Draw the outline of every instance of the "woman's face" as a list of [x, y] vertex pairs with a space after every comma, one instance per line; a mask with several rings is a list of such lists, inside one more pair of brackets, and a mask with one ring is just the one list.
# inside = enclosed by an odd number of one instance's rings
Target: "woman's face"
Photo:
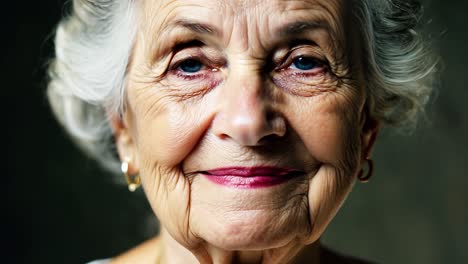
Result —
[[284, 0], [255, 1], [225, 0], [162, 1], [146, 0], [139, 3], [138, 32], [129, 69], [125, 114], [121, 126], [116, 128], [120, 157], [131, 159], [132, 169], [140, 173], [144, 190], [163, 227], [180, 243], [189, 248], [196, 248], [204, 243], [230, 250], [277, 248], [295, 243], [306, 244], [316, 241], [350, 190], [375, 130], [366, 129], [365, 92], [361, 74], [359, 44], [352, 36], [358, 33], [352, 23], [345, 1], [333, 0], [288, 1]]

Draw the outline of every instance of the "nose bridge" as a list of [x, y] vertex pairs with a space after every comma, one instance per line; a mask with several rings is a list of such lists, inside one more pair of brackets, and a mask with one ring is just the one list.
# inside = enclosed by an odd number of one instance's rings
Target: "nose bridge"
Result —
[[226, 115], [238, 125], [242, 125], [246, 130], [250, 125], [250, 129], [263, 123], [268, 102], [264, 95], [263, 85], [259, 74], [251, 69], [250, 70], [244, 71], [232, 72], [233, 75], [226, 88], [228, 90], [226, 99], [228, 101], [224, 110]]
[[260, 71], [252, 64], [240, 63], [230, 69], [229, 75], [227, 80], [220, 95], [220, 108], [214, 126], [216, 135], [222, 139], [229, 138], [242, 145], [249, 146], [259, 145], [261, 139], [272, 134], [283, 135], [282, 131], [276, 130], [271, 117], [272, 103], [271, 99], [266, 96], [265, 85]]

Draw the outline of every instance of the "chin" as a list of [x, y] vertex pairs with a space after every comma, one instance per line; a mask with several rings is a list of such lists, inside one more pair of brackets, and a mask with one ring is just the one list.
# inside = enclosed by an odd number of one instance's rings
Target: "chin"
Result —
[[[305, 196], [298, 196], [287, 200], [283, 205], [279, 202], [276, 207], [272, 204], [266, 205], [253, 202], [247, 205], [241, 201], [237, 204], [230, 203], [223, 207], [221, 202], [218, 206], [210, 209], [199, 207], [192, 205], [192, 219], [195, 225], [192, 225], [193, 231], [201, 238], [213, 246], [227, 250], [261, 250], [282, 247], [294, 240], [301, 238], [310, 236], [310, 216], [308, 208], [308, 204]], [[220, 194], [218, 198], [223, 197]]]
[[310, 230], [306, 219], [306, 215], [299, 216], [290, 214], [278, 217], [276, 213], [264, 212], [245, 212], [243, 213], [236, 213], [237, 215], [230, 218], [229, 222], [222, 221], [217, 225], [213, 225], [205, 238], [210, 244], [226, 250], [263, 250], [273, 248], [278, 248], [286, 245], [300, 236], [307, 234]]

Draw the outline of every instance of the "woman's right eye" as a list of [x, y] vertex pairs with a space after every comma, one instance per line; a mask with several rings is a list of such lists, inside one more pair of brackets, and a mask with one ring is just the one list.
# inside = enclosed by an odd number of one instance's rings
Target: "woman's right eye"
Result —
[[177, 68], [181, 71], [185, 73], [196, 73], [203, 69], [203, 65], [204, 66], [199, 60], [193, 59], [186, 59], [179, 64]]

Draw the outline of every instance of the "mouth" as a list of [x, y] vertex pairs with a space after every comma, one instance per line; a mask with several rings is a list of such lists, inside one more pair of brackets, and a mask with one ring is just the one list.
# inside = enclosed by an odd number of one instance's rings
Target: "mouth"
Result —
[[303, 175], [306, 173], [300, 170], [288, 168], [268, 166], [260, 166], [258, 167], [230, 167], [220, 168], [199, 172], [209, 180], [215, 184], [222, 185], [234, 188], [246, 189], [261, 188], [269, 187], [281, 184]]

